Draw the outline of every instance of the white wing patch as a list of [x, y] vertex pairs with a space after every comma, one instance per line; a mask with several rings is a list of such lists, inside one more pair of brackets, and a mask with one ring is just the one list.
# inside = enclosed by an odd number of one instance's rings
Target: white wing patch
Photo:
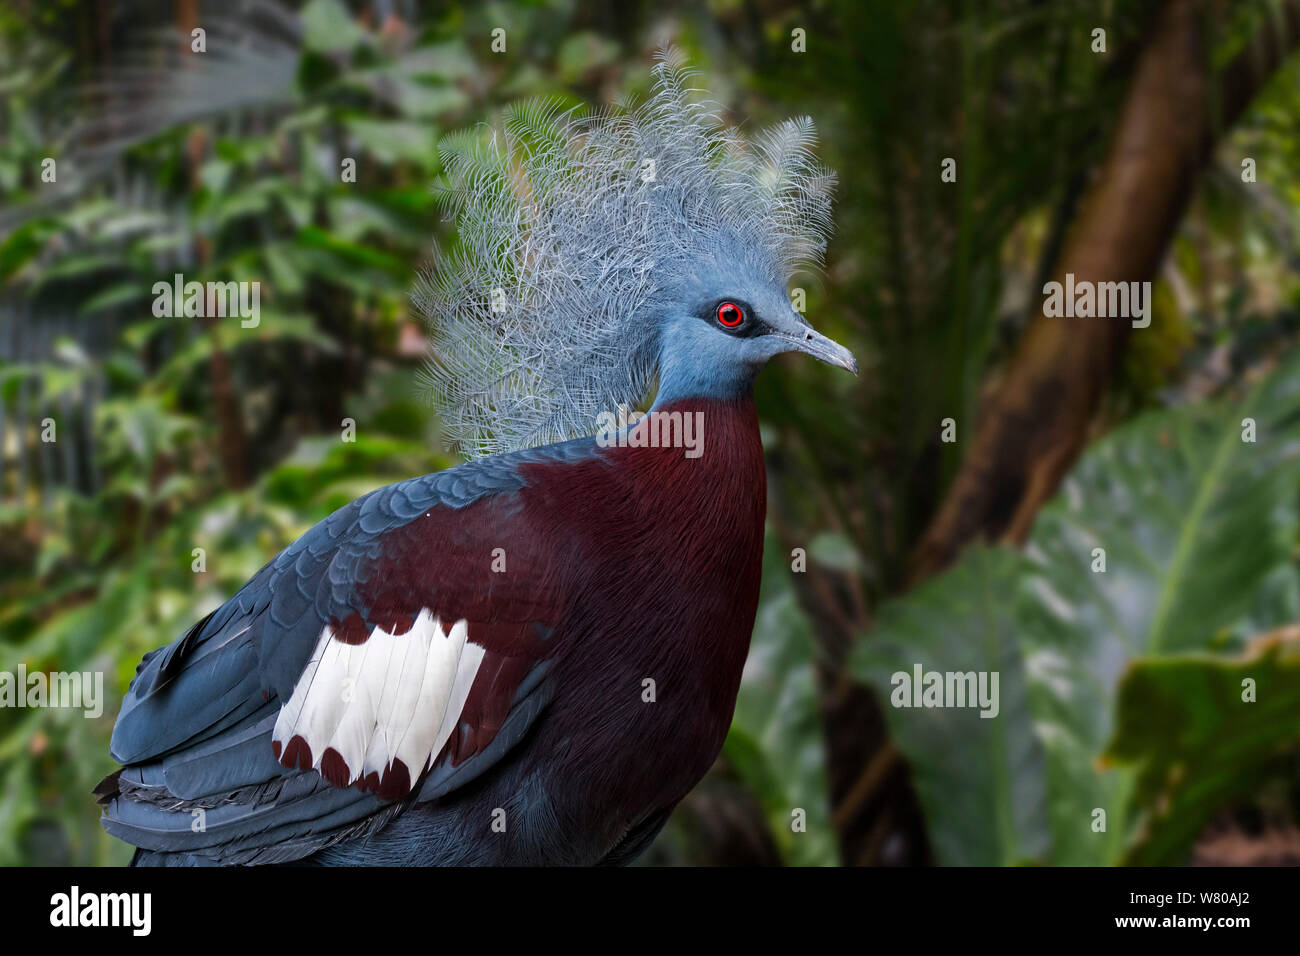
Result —
[[336, 640], [327, 625], [291, 696], [278, 715], [272, 738], [277, 757], [289, 767], [310, 765], [336, 786], [357, 785], [385, 796], [404, 796], [445, 744], [455, 729], [486, 649], [469, 641], [467, 621], [456, 621], [448, 631], [428, 609], [422, 609], [410, 630], [396, 636], [376, 627], [364, 643], [353, 645]]

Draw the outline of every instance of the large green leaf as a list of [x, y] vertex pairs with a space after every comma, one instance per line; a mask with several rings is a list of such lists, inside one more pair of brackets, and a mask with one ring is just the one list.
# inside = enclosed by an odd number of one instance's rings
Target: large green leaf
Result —
[[1300, 629], [1293, 629], [1292, 638], [1264, 641], [1256, 653], [1231, 659], [1199, 654], [1138, 661], [1126, 675], [1119, 690], [1115, 735], [1105, 759], [1137, 770], [1136, 802], [1143, 809], [1126, 862], [1143, 865], [1177, 865], [1185, 862], [1192, 843], [1221, 807], [1234, 799], [1256, 793], [1269, 775], [1274, 759], [1300, 746]]
[[[1040, 596], [1028, 604], [1019, 635], [1032, 681], [1031, 698], [1049, 759], [1048, 780], [1057, 862], [1080, 864], [1118, 862], [1130, 835], [1126, 815], [1133, 781], [1130, 773], [1098, 771], [1094, 763], [1111, 736], [1115, 689], [1125, 666], [1134, 658], [1210, 647], [1215, 637], [1230, 639], [1276, 571], [1290, 567], [1297, 533], [1297, 493], [1300, 458], [1300, 369], [1293, 360], [1234, 407], [1190, 407], [1148, 416], [1101, 443], [1083, 459], [1056, 501], [1041, 514], [1027, 551], [1032, 568], [1027, 582]], [[1091, 822], [1096, 809], [1106, 810], [1107, 832], [1094, 833]], [[1256, 442], [1243, 441], [1243, 419], [1255, 420]], [[1098, 548], [1105, 550], [1106, 572], [1091, 571]], [[1259, 623], [1270, 627], [1290, 622], [1283, 618]]]
[[1024, 663], [1016, 639], [1019, 608], [1013, 592], [1024, 558], [1008, 549], [976, 548], [948, 574], [881, 608], [875, 630], [856, 646], [852, 663], [858, 676], [871, 684], [883, 700], [912, 703], [911, 688], [894, 675], [913, 677], [918, 664], [924, 672], [998, 672], [998, 708], [995, 716], [982, 718], [979, 708], [885, 707], [897, 745], [911, 761], [914, 780], [928, 817], [930, 838], [937, 860], [952, 865], [1012, 864], [1043, 859], [1051, 842], [1046, 819], [1045, 759], [1030, 717]]
[[[1300, 363], [1293, 359], [1238, 403], [1186, 407], [1150, 414], [1114, 432], [1087, 452], [1054, 500], [1042, 511], [1024, 553], [972, 551], [952, 570], [882, 610], [876, 629], [859, 643], [855, 671], [888, 698], [891, 675], [919, 664], [932, 671], [1000, 671], [1001, 713], [992, 723], [1009, 725], [998, 734], [982, 728], [974, 711], [886, 708], [894, 731], [912, 765], [938, 857], [946, 863], [1014, 862], [1047, 825], [1051, 840], [1043, 860], [1068, 864], [1112, 863], [1122, 859], [1133, 829], [1128, 812], [1135, 782], [1131, 770], [1101, 768], [1097, 761], [1112, 733], [1115, 690], [1126, 667], [1134, 658], [1238, 644], [1238, 634], [1294, 620], [1297, 499], [1300, 486]], [[1039, 774], [1048, 799], [1038, 810], [1024, 795], [1039, 792], [1030, 779]], [[997, 741], [1011, 744], [1020, 761], [992, 759]], [[1256, 441], [1243, 440], [1245, 419], [1253, 420]], [[1014, 747], [1032, 733], [1037, 742], [1028, 750]]]
[[724, 751], [761, 804], [778, 847], [787, 863], [802, 865], [833, 865], [837, 859], [825, 775], [811, 624], [799, 605], [791, 585], [789, 566], [778, 543], [770, 535], [764, 550], [763, 586], [755, 627], [732, 724]]

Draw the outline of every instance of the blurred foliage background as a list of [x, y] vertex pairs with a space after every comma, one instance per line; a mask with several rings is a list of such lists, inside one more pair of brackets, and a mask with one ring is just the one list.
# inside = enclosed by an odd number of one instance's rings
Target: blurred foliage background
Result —
[[[425, 342], [406, 296], [434, 246], [452, 234], [433, 203], [438, 138], [529, 96], [600, 105], [646, 91], [652, 52], [665, 40], [681, 45], [734, 121], [749, 126], [811, 113], [841, 185], [827, 270], [807, 283], [809, 318], [857, 352], [864, 372], [855, 383], [808, 363], [778, 361], [757, 387], [771, 480], [763, 597], [736, 718], [722, 757], [645, 858], [646, 863], [1053, 864], [1300, 862], [1300, 291], [1296, 231], [1300, 224], [1300, 6], [1288, 0], [938, 0], [416, 4], [413, 0], [7, 2], [0, 19], [0, 669], [104, 671], [107, 702], [98, 721], [71, 710], [0, 710], [0, 864], [125, 863], [130, 849], [103, 834], [90, 790], [108, 770], [111, 722], [141, 654], [174, 639], [313, 523], [370, 488], [453, 464], [414, 385]], [[1096, 278], [1155, 282], [1152, 325], [1040, 316], [1042, 282], [1108, 260], [1123, 265]], [[261, 323], [153, 316], [151, 287], [180, 271], [187, 279], [260, 281]], [[997, 669], [1002, 712], [890, 708], [891, 673]], [[192, 28], [206, 30], [207, 53], [190, 53]], [[940, 180], [943, 158], [958, 159], [956, 183]], [[1256, 681], [1257, 702], [1242, 702], [1243, 678]], [[56, 422], [57, 441], [40, 441], [43, 419]]]

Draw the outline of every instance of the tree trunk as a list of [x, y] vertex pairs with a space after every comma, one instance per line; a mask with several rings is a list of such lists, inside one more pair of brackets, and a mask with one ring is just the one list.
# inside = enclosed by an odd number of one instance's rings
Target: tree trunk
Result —
[[[1279, 17], [1224, 72], [1217, 89], [1210, 74], [1204, 30], [1209, 5], [1198, 0], [1171, 0], [1163, 8], [1140, 60], [1107, 153], [1050, 278], [1063, 283], [1068, 272], [1079, 282], [1152, 281], [1220, 133], [1230, 126], [1300, 38], [1300, 0], [1288, 0]], [[971, 447], [932, 522], [911, 555], [909, 582], [914, 584], [952, 563], [965, 545], [979, 536], [1022, 543], [1040, 506], [1053, 492], [1084, 446], [1099, 400], [1118, 366], [1132, 328], [1125, 318], [1049, 318], [1040, 311], [1030, 324], [995, 394], [986, 402]]]

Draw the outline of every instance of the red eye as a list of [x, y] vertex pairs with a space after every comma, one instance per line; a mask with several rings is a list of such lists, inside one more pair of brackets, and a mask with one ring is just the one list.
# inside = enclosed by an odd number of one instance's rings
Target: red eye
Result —
[[744, 320], [744, 313], [740, 307], [731, 302], [723, 302], [718, 306], [716, 315], [719, 323], [726, 328], [735, 328], [741, 325]]

